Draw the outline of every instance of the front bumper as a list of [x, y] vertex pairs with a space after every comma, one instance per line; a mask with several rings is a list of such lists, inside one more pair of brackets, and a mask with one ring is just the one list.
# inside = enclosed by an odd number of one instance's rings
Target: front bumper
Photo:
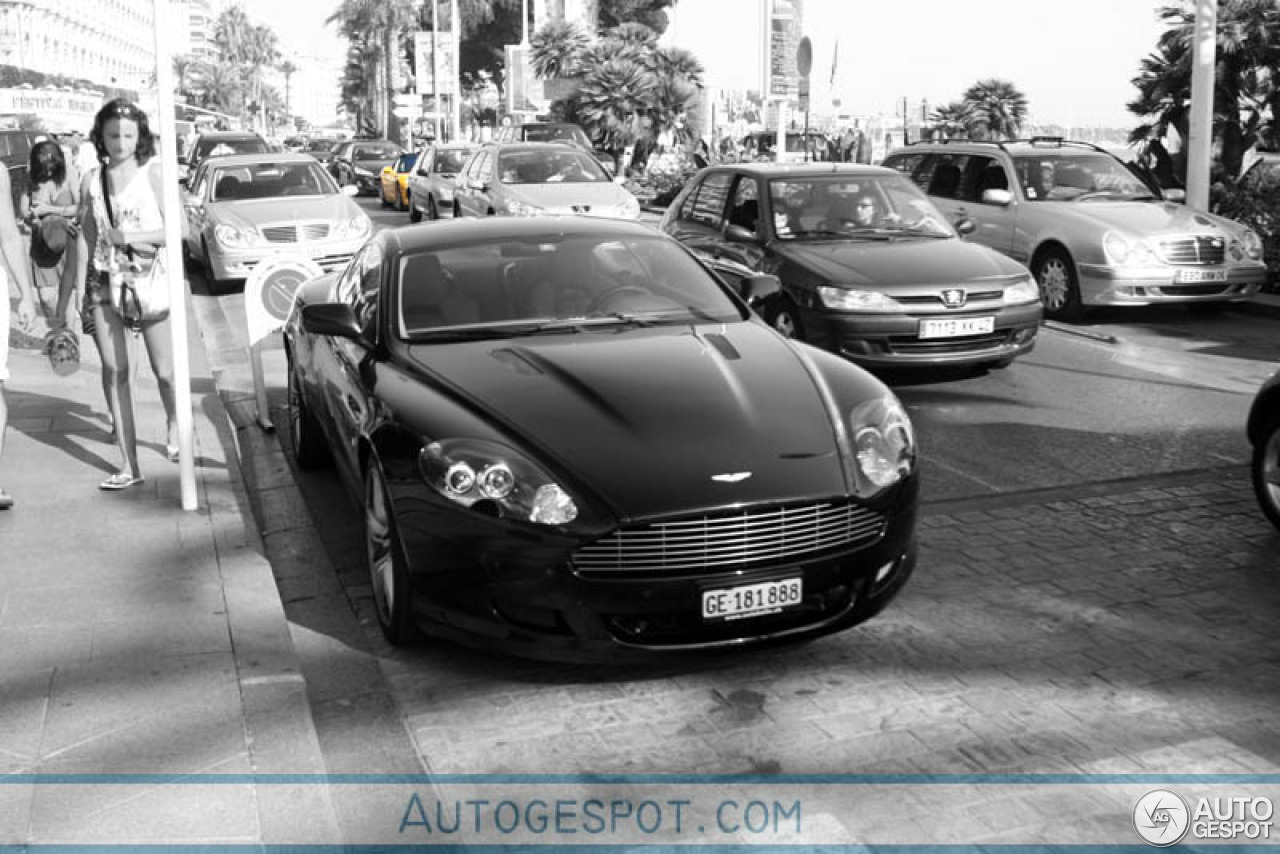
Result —
[[[663, 654], [756, 646], [831, 633], [858, 624], [877, 613], [895, 597], [914, 570], [917, 484], [913, 477], [873, 504], [884, 520], [879, 535], [849, 546], [789, 559], [717, 567], [714, 572], [590, 572], [577, 569], [573, 555], [582, 542], [555, 535], [517, 532], [495, 520], [473, 512], [439, 507], [437, 501], [422, 498], [419, 485], [397, 500], [397, 523], [408, 557], [416, 616], [427, 633], [535, 659], [563, 661], [650, 660]], [[703, 619], [702, 593], [797, 576], [803, 580], [803, 601], [777, 612], [733, 620]]]
[[[1077, 267], [1082, 304], [1092, 306], [1145, 305], [1167, 303], [1221, 302], [1248, 299], [1257, 293], [1266, 282], [1267, 272], [1263, 263], [1232, 266], [1130, 268], [1117, 268], [1106, 265], [1081, 263]], [[1220, 281], [1176, 281], [1180, 275], [1189, 277], [1222, 276]]]
[[[988, 310], [974, 309], [955, 312], [923, 314], [860, 314], [800, 308], [800, 318], [807, 342], [841, 355], [862, 366], [887, 368], [898, 367], [964, 366], [1007, 361], [1032, 351], [1042, 318], [1042, 309], [1038, 303]], [[994, 315], [994, 330], [989, 333], [952, 337], [921, 339], [921, 320], [977, 317]]]

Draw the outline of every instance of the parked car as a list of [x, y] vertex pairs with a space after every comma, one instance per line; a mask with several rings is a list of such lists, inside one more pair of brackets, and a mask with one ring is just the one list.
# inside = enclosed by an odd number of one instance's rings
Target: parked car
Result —
[[1008, 142], [947, 141], [916, 143], [892, 152], [881, 164], [909, 175], [950, 218], [972, 218], [978, 224], [970, 239], [998, 250], [1030, 266], [1040, 286], [1047, 316], [1062, 321], [1080, 321], [1089, 306], [1184, 303], [1216, 309], [1253, 296], [1266, 280], [1262, 241], [1254, 231], [1233, 221], [1166, 200], [1158, 186], [1145, 182], [1113, 155], [1097, 146], [1049, 136]]
[[241, 131], [210, 131], [198, 135], [188, 147], [185, 156], [179, 160], [179, 178], [184, 179], [195, 171], [198, 166], [208, 157], [231, 154], [270, 153], [271, 149], [267, 141], [258, 133]]
[[679, 245], [643, 224], [578, 216], [453, 221], [385, 230], [371, 238], [343, 272], [304, 283], [285, 331], [293, 453], [304, 468], [332, 462], [363, 508], [375, 614], [388, 640], [405, 643], [418, 629], [535, 658], [620, 660], [628, 656], [747, 646], [838, 631], [874, 616], [898, 593], [915, 566], [918, 491], [914, 431], [904, 408], [884, 384], [856, 366], [778, 336], [752, 313], [747, 300], [776, 291], [776, 278], [756, 275], [736, 294]]
[[1254, 399], [1247, 419], [1247, 435], [1253, 449], [1251, 470], [1254, 489], [1259, 505], [1266, 516], [1276, 527], [1280, 529], [1280, 371], [1276, 371], [1261, 387]]
[[379, 193], [381, 172], [384, 167], [393, 163], [402, 153], [400, 147], [388, 140], [356, 140], [343, 143], [333, 154], [328, 165], [329, 170], [340, 185], [356, 185], [358, 193]]
[[316, 262], [325, 271], [343, 266], [368, 236], [372, 227], [370, 219], [350, 197], [355, 191], [338, 187], [314, 158], [298, 152], [221, 156], [206, 160], [193, 175], [183, 205], [187, 223], [184, 235], [184, 251], [193, 262], [202, 266], [211, 292], [221, 289], [225, 283], [245, 279], [257, 263], [278, 252], [298, 253]]
[[31, 132], [16, 128], [2, 128], [0, 132], [0, 160], [8, 171], [11, 187], [12, 202], [16, 212], [20, 207], [20, 199], [30, 190], [29, 175], [30, 152], [35, 143], [35, 137]]
[[415, 168], [409, 177], [409, 212], [411, 222], [419, 222], [425, 214], [428, 219], [438, 219], [443, 214], [452, 216], [456, 176], [475, 148], [474, 144], [460, 143], [427, 144], [420, 153]]
[[561, 122], [527, 122], [498, 127], [495, 131], [493, 141], [501, 143], [520, 142], [566, 142], [592, 153], [612, 175], [618, 172], [616, 160], [612, 152], [596, 147], [582, 128], [575, 123]]
[[379, 195], [383, 206], [394, 206], [397, 211], [408, 210], [408, 178], [416, 163], [418, 153], [405, 153], [396, 159], [394, 163], [384, 166], [380, 176]]
[[312, 156], [320, 163], [327, 165], [343, 144], [343, 140], [332, 138], [313, 138], [308, 140], [302, 152]]
[[779, 276], [783, 291], [763, 307], [766, 320], [786, 336], [801, 339], [869, 367], [1006, 365], [1033, 349], [1042, 314], [1038, 291], [1027, 268], [985, 247], [963, 241], [937, 208], [909, 181], [893, 171], [859, 164], [809, 164], [743, 163], [701, 170], [684, 186], [661, 220], [660, 229], [703, 256], [728, 258], [752, 270]]
[[454, 216], [536, 216], [552, 214], [573, 214], [637, 220], [641, 214], [638, 200], [609, 174], [591, 154], [565, 143], [491, 143], [478, 148], [470, 157], [455, 182]]

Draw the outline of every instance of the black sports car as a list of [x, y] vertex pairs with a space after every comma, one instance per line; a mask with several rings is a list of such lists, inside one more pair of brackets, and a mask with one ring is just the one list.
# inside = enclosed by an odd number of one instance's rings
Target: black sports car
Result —
[[749, 304], [778, 290], [774, 276], [748, 275], [732, 287], [678, 243], [641, 224], [600, 219], [535, 217], [453, 221], [386, 230], [369, 240], [343, 271], [304, 283], [285, 331], [294, 453], [304, 468], [332, 460], [365, 509], [368, 559], [378, 619], [391, 642], [409, 641], [419, 630], [538, 659], [615, 660], [625, 653], [718, 648], [813, 636], [852, 626], [880, 611], [914, 569], [917, 493], [915, 436], [904, 409], [881, 381], [837, 356], [785, 339], [753, 314]]
[[1276, 371], [1260, 388], [1251, 406], [1247, 421], [1247, 434], [1253, 448], [1251, 470], [1255, 493], [1260, 506], [1266, 516], [1276, 527], [1280, 529], [1280, 371]]

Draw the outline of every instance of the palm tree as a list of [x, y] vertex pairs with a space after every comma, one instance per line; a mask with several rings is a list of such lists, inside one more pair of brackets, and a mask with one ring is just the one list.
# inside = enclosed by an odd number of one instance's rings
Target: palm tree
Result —
[[584, 56], [592, 41], [574, 23], [562, 20], [551, 20], [530, 37], [530, 60], [534, 73], [541, 79], [563, 78], [577, 75], [582, 67]]
[[976, 138], [1009, 139], [1016, 138], [1026, 117], [1028, 104], [1026, 97], [1010, 81], [992, 78], [979, 81], [963, 93], [962, 102], [969, 115], [969, 129]]
[[963, 101], [954, 101], [949, 104], [944, 105], [934, 109], [930, 117], [934, 133], [942, 138], [963, 138], [968, 136], [971, 119], [968, 106]]
[[291, 115], [291, 76], [298, 71], [298, 66], [290, 60], [286, 59], [281, 64], [278, 69], [285, 79], [284, 112], [287, 116]]
[[588, 134], [600, 147], [616, 154], [634, 142], [634, 117], [648, 109], [657, 80], [645, 67], [632, 59], [622, 57], [609, 60], [596, 67], [592, 73], [585, 76], [576, 94], [576, 116]]
[[416, 28], [419, 19], [414, 0], [343, 0], [338, 8], [325, 22], [337, 25], [353, 46], [357, 45], [363, 59], [377, 61], [378, 74], [373, 89], [373, 105], [377, 115], [376, 124], [379, 130], [393, 140], [398, 136], [398, 125], [390, 120], [394, 95], [392, 83], [400, 46], [406, 32], [412, 27]]

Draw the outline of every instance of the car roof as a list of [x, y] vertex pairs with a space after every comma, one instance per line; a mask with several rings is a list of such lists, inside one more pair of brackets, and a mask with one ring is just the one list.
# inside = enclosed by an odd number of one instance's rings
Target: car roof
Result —
[[314, 157], [309, 154], [298, 152], [260, 152], [258, 153], [228, 154], [209, 159], [216, 160], [217, 167], [252, 165], [258, 163], [317, 163]]
[[851, 175], [880, 176], [900, 174], [895, 170], [878, 166], [822, 161], [803, 163], [750, 162], [710, 167], [706, 171], [723, 171], [742, 172], [765, 178], [785, 176], [793, 176], [808, 177], [830, 175]]
[[256, 140], [263, 139], [260, 134], [250, 131], [209, 131], [199, 134], [199, 139], [249, 139]]
[[1075, 154], [1105, 153], [1116, 157], [1115, 153], [1093, 143], [1066, 139], [1054, 136], [1038, 136], [1023, 139], [1005, 140], [950, 140], [918, 141], [894, 149], [890, 154], [909, 153], [913, 151], [942, 151], [949, 150], [980, 151], [1003, 150], [1011, 154], [1047, 153], [1051, 152], [1070, 155]]
[[576, 151], [582, 151], [567, 140], [543, 141], [521, 141], [497, 142], [489, 142], [477, 147], [508, 150], [551, 150], [563, 152], [567, 150]]
[[623, 237], [664, 237], [648, 224], [624, 220], [575, 216], [550, 216], [546, 217], [498, 217], [479, 219], [444, 220], [427, 224], [403, 226], [383, 230], [379, 235], [391, 252], [411, 252], [480, 239], [490, 242], [545, 236], [598, 236], [605, 239]]

